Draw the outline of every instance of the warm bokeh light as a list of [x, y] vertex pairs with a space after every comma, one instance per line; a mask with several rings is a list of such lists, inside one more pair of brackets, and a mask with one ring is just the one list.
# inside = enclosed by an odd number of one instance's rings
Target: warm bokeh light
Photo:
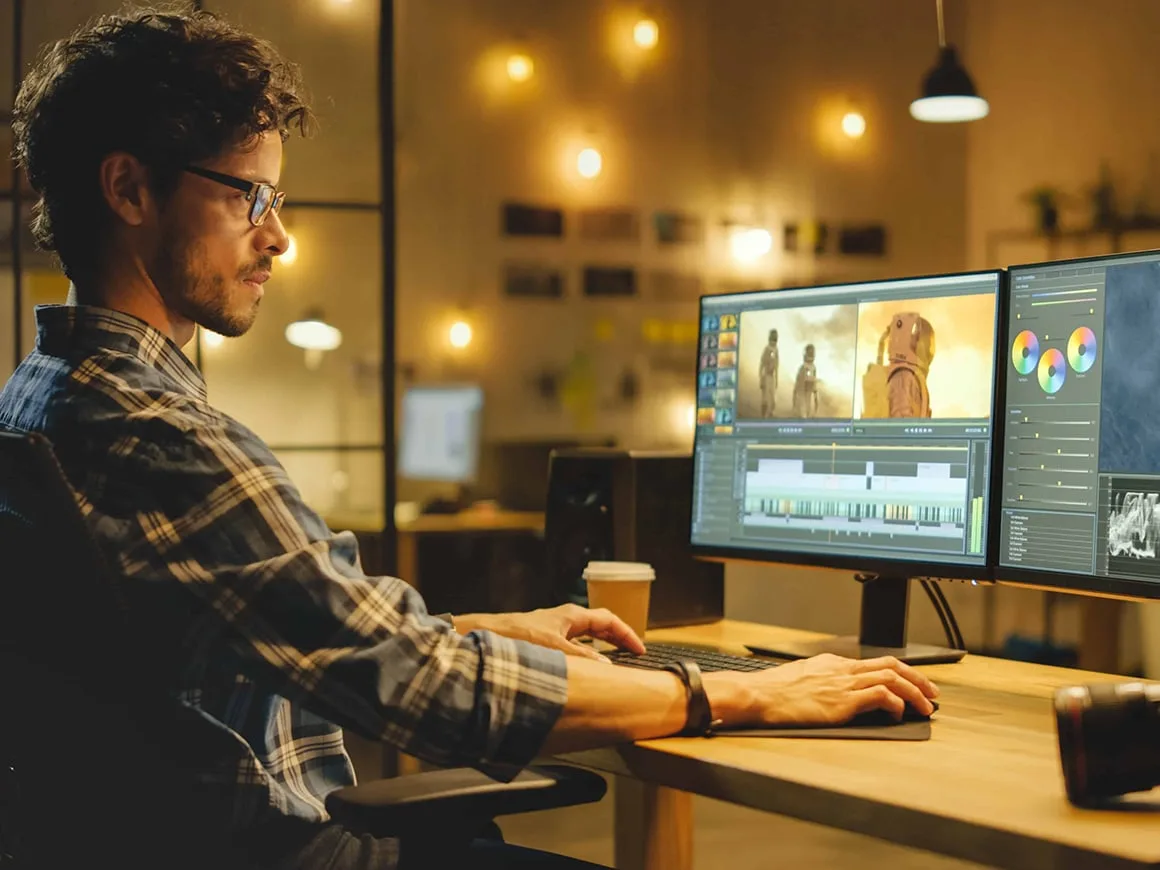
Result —
[[601, 154], [597, 149], [589, 147], [582, 150], [577, 157], [577, 170], [582, 177], [590, 179], [594, 178], [602, 172], [603, 159]]
[[460, 320], [455, 322], [449, 329], [448, 337], [450, 344], [454, 347], [460, 349], [465, 348], [472, 342], [473, 332], [471, 326], [465, 321]]
[[697, 408], [695, 402], [689, 402], [686, 411], [686, 422], [687, 428], [691, 430], [695, 428], [696, 414]]
[[841, 125], [843, 133], [850, 138], [855, 139], [862, 137], [866, 129], [866, 121], [864, 117], [860, 112], [854, 111], [850, 111], [845, 114], [841, 121]]
[[327, 351], [334, 350], [342, 344], [342, 334], [340, 330], [320, 319], [312, 318], [293, 322], [286, 327], [285, 336], [288, 342], [297, 347], [307, 350]]
[[514, 82], [524, 82], [530, 79], [534, 73], [534, 64], [530, 56], [523, 54], [513, 54], [508, 57], [506, 66], [508, 77]]
[[294, 264], [298, 257], [298, 245], [295, 236], [291, 233], [287, 234], [288, 241], [286, 250], [279, 256], [278, 261], [281, 265], [289, 266]]
[[202, 328], [201, 331], [203, 342], [206, 348], [216, 348], [221, 346], [224, 341], [224, 337], [218, 333]]
[[659, 39], [659, 29], [657, 23], [650, 19], [642, 19], [634, 24], [633, 33], [633, 39], [637, 46], [646, 50], [654, 48], [657, 44]]
[[772, 235], [768, 230], [758, 227], [737, 227], [730, 233], [730, 247], [733, 257], [738, 261], [744, 263], [751, 263], [766, 255], [772, 248]]

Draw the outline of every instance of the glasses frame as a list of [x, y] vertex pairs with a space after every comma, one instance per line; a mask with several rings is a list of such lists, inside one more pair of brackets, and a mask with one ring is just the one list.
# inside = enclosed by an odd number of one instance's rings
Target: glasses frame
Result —
[[[283, 206], [286, 194], [277, 190], [270, 183], [250, 181], [235, 176], [198, 166], [189, 165], [182, 168], [185, 171], [246, 193], [246, 200], [250, 202], [249, 219], [254, 227], [261, 227], [271, 213], [278, 214]], [[259, 211], [262, 200], [259, 194], [264, 188], [268, 193], [267, 205], [264, 210]]]

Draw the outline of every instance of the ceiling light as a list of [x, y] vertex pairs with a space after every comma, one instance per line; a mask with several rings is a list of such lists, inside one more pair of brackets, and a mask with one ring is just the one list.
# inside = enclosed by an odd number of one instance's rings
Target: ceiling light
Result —
[[657, 23], [653, 20], [645, 18], [637, 21], [633, 29], [633, 38], [636, 45], [642, 49], [649, 50], [653, 48], [657, 45], [659, 38], [659, 29]]
[[287, 233], [287, 245], [286, 249], [278, 258], [279, 264], [287, 266], [293, 265], [296, 261], [298, 257], [298, 246], [294, 234]]
[[959, 62], [954, 47], [946, 45], [942, 0], [936, 0], [940, 52], [938, 63], [927, 75], [923, 84], [923, 95], [910, 104], [910, 113], [915, 119], [926, 122], [947, 123], [971, 121], [986, 117], [989, 112], [989, 105], [986, 100], [978, 96], [973, 82], [966, 70]]
[[856, 111], [850, 111], [845, 114], [841, 121], [841, 127], [844, 134], [853, 140], [859, 138], [865, 133], [866, 127], [866, 121], [863, 115]]
[[473, 331], [470, 325], [466, 321], [460, 320], [452, 324], [449, 330], [448, 339], [451, 345], [458, 349], [466, 348], [472, 340], [473, 335]]
[[594, 178], [600, 174], [602, 170], [603, 159], [601, 154], [597, 149], [589, 147], [582, 150], [577, 157], [577, 170], [582, 177], [589, 179]]
[[532, 58], [525, 54], [520, 54], [516, 53], [508, 57], [506, 67], [509, 78], [514, 82], [521, 83], [530, 79], [534, 73], [534, 64]]
[[342, 342], [342, 332], [325, 321], [320, 312], [310, 312], [302, 319], [289, 324], [285, 331], [285, 337], [290, 344], [306, 350], [330, 351], [339, 347]]
[[204, 345], [208, 348], [216, 348], [221, 346], [224, 341], [224, 337], [220, 334], [201, 327], [201, 334]]
[[730, 247], [734, 258], [740, 262], [747, 263], [756, 261], [769, 252], [772, 247], [772, 235], [768, 230], [758, 227], [737, 227], [732, 230], [730, 236]]

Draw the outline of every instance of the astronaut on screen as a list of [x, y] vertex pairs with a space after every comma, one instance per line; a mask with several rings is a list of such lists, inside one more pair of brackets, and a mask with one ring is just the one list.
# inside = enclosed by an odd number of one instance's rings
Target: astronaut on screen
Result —
[[761, 356], [759, 373], [762, 398], [761, 409], [761, 417], [766, 418], [772, 417], [776, 406], [776, 394], [779, 377], [779, 364], [778, 333], [777, 329], [771, 329], [768, 336], [768, 344], [764, 349]]
[[930, 322], [915, 312], [895, 314], [879, 341], [878, 361], [869, 365], [863, 379], [864, 417], [917, 418], [928, 418], [932, 416], [927, 380], [931, 363], [935, 354], [935, 331]]
[[803, 354], [803, 363], [799, 368], [795, 382], [793, 396], [793, 411], [795, 417], [806, 418], [811, 418], [817, 415], [819, 404], [817, 371], [815, 361], [815, 348], [813, 344], [807, 344]]

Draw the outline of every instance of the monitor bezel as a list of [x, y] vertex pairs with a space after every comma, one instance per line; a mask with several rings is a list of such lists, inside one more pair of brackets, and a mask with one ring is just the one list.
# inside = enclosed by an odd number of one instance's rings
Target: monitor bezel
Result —
[[[982, 563], [977, 565], [954, 562], [925, 561], [839, 554], [823, 554], [789, 550], [761, 550], [730, 546], [708, 545], [694, 542], [691, 520], [688, 532], [693, 555], [702, 560], [777, 564], [849, 570], [862, 574], [913, 578], [925, 577], [993, 582], [998, 552], [998, 515], [989, 497], [985, 517], [987, 544]], [[997, 279], [991, 420], [989, 496], [994, 494], [999, 459], [993, 445], [1001, 436], [1001, 426], [996, 414], [1005, 404], [1005, 381], [998, 376], [1007, 360], [1005, 342], [1007, 270], [998, 268], [957, 272], [911, 275], [893, 278], [869, 279], [811, 285], [789, 285], [777, 288], [762, 288], [725, 294], [702, 294], [698, 303], [698, 351], [693, 362], [693, 384], [697, 383], [701, 334], [706, 300], [717, 300], [723, 295], [744, 295], [791, 290], [838, 289], [871, 283], [901, 283], [910, 281], [949, 278], [993, 276]], [[693, 455], [695, 461], [698, 439], [702, 437], [698, 426], [694, 434]], [[691, 486], [696, 483], [695, 467]]]
[[[1111, 597], [1144, 600], [1160, 599], [1160, 583], [1116, 577], [1103, 577], [1092, 574], [1074, 574], [1043, 569], [1011, 568], [1000, 564], [999, 540], [1004, 507], [1001, 501], [996, 503], [994, 513], [995, 537], [994, 580], [1004, 585], [1032, 587], [1048, 591], [1104, 595]], [[1136, 251], [1016, 264], [1006, 267], [1009, 282], [1005, 294], [1005, 303], [1010, 306], [1011, 284], [1013, 273], [1030, 269], [1066, 266], [1077, 264], [1125, 260], [1153, 256], [1160, 262], [1160, 249], [1145, 249]], [[1002, 463], [998, 467], [1000, 490], [1002, 487]], [[1001, 413], [1006, 416], [1005, 395]], [[1009, 343], [1008, 335], [1004, 334], [1004, 345]], [[1006, 333], [1011, 332], [1008, 321]], [[1003, 382], [1004, 389], [1007, 381], [1005, 376]]]
[[[484, 416], [487, 405], [487, 393], [482, 383], [467, 381], [453, 381], [451, 382], [419, 382], [406, 384], [399, 392], [397, 416], [399, 423], [399, 431], [396, 435], [395, 456], [395, 463], [399, 479], [410, 483], [433, 484], [462, 487], [475, 485], [479, 480], [482, 461], [485, 423]], [[462, 479], [428, 476], [414, 477], [402, 473], [402, 454], [404, 447], [403, 431], [406, 424], [404, 417], [405, 402], [408, 395], [415, 392], [452, 392], [471, 390], [479, 392], [480, 402], [474, 445], [474, 455], [471, 475]]]

